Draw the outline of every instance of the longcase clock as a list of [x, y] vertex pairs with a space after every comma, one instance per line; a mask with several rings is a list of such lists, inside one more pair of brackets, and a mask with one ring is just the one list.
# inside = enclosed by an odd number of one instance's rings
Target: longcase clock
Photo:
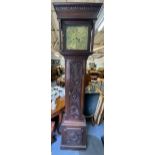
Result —
[[93, 53], [94, 34], [95, 28], [95, 22], [97, 18], [99, 12], [102, 5], [102, 3], [53, 3], [57, 16], [59, 23], [60, 45], [60, 53], [64, 56], [65, 60], [65, 114], [63, 118], [62, 125], [62, 132], [61, 149], [86, 149], [87, 144], [86, 121], [83, 112], [84, 98], [85, 90], [84, 86], [86, 69], [86, 63], [88, 56]]

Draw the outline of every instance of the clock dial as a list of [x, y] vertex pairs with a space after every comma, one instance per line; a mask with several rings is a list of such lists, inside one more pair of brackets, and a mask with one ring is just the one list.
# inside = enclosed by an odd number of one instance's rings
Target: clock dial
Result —
[[69, 50], [87, 50], [88, 40], [88, 26], [67, 26], [66, 31], [66, 49]]

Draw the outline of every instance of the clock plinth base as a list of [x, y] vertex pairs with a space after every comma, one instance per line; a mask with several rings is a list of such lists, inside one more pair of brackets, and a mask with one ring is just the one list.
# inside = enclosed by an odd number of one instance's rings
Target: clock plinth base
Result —
[[82, 120], [73, 121], [69, 120], [64, 120], [62, 124], [62, 134], [61, 149], [70, 149], [77, 150], [86, 149], [86, 144], [87, 140], [86, 133], [86, 123], [85, 118], [84, 120], [80, 121]]

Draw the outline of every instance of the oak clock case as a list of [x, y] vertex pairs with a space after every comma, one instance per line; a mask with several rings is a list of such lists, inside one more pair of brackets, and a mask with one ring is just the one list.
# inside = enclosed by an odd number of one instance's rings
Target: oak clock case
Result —
[[61, 149], [87, 149], [87, 140], [86, 121], [83, 113], [84, 97], [85, 91], [84, 84], [85, 86], [86, 63], [88, 56], [92, 54], [94, 38], [94, 34], [95, 20], [97, 19], [97, 15], [103, 3], [53, 3], [56, 12], [59, 23], [60, 45], [60, 53], [64, 56], [65, 60], [65, 112], [61, 126], [62, 132]]
[[[64, 55], [65, 59], [65, 65], [66, 71], [65, 75], [66, 83], [65, 91], [66, 93], [65, 100], [65, 104], [66, 108], [65, 113], [63, 120], [62, 127], [62, 137], [61, 148], [64, 149], [86, 149], [87, 138], [86, 135], [86, 122], [85, 118], [83, 114], [84, 96], [84, 86], [85, 78], [86, 62], [87, 58], [90, 53], [90, 40], [91, 26], [89, 22], [79, 21], [72, 21], [68, 22], [62, 22], [63, 28], [63, 44], [62, 55]], [[82, 55], [85, 54], [87, 55]]]

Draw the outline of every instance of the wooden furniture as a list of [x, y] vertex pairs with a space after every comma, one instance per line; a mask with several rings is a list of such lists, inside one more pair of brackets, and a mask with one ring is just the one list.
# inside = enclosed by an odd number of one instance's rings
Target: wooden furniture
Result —
[[56, 103], [56, 109], [55, 110], [51, 110], [51, 120], [55, 118], [56, 117], [58, 117], [58, 124], [56, 128], [57, 128], [58, 133], [60, 133], [59, 128], [61, 124], [62, 120], [62, 116], [65, 108], [65, 98], [64, 97], [62, 98], [58, 97], [60, 98], [57, 98]]
[[86, 74], [85, 77], [85, 87], [87, 87], [91, 81], [91, 78], [89, 74]]
[[53, 121], [51, 121], [51, 144], [53, 141], [53, 134], [55, 127], [55, 122]]
[[65, 113], [62, 124], [62, 134], [61, 149], [86, 149], [87, 138], [86, 135], [86, 123], [85, 118], [83, 114], [84, 96], [85, 92], [85, 87], [84, 89], [85, 84], [86, 62], [89, 55], [93, 53], [94, 36], [95, 26], [95, 22], [100, 9], [103, 3], [54, 3], [54, 7], [56, 12], [59, 23], [60, 45], [60, 53], [64, 56], [65, 60], [65, 104], [66, 108], [65, 109]]
[[88, 70], [88, 74], [89, 74], [92, 80], [96, 80], [98, 78], [104, 78], [104, 69], [102, 68], [98, 68], [97, 70], [95, 69], [90, 69]]
[[98, 76], [99, 78], [99, 73], [95, 70], [89, 70], [89, 74], [91, 78], [91, 80], [97, 80]]
[[98, 91], [100, 94], [97, 105], [94, 116], [94, 122], [97, 124], [101, 124], [99, 123], [103, 122], [104, 118], [104, 92], [103, 92], [99, 90]]
[[65, 79], [61, 77], [59, 77], [56, 82], [57, 85], [63, 87], [65, 86]]
[[99, 97], [99, 93], [95, 92], [89, 92], [85, 93], [85, 100], [84, 109], [84, 113], [85, 117], [91, 120], [93, 126], [95, 124], [94, 120], [94, 116], [98, 101]]
[[104, 68], [98, 68], [98, 70], [97, 70], [99, 74], [99, 78], [104, 78]]
[[64, 73], [64, 69], [62, 67], [58, 66], [54, 65], [56, 66], [51, 66], [51, 81], [55, 81], [56, 80]]

